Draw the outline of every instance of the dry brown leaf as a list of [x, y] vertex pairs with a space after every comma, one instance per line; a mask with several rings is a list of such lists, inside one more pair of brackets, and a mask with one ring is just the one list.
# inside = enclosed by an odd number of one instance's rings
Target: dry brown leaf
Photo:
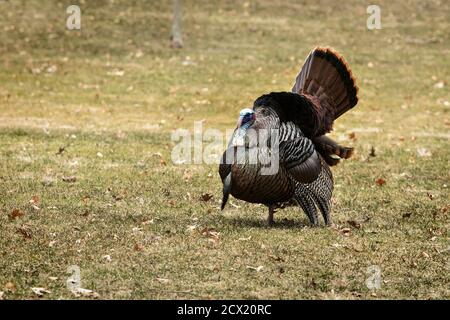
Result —
[[348, 135], [348, 138], [352, 140], [356, 140], [356, 134], [354, 132], [350, 132]]
[[371, 150], [369, 154], [370, 157], [375, 157], [376, 156], [375, 149], [372, 145], [371, 147]]
[[25, 215], [25, 213], [19, 209], [16, 208], [11, 211], [11, 212], [8, 216], [10, 220], [15, 220], [17, 218], [21, 217]]
[[381, 186], [385, 184], [386, 182], [386, 180], [382, 178], [379, 178], [375, 180], [376, 184], [379, 186]]
[[62, 181], [70, 183], [76, 182], [77, 179], [76, 176], [68, 176], [66, 177], [62, 177]]
[[353, 227], [357, 229], [360, 229], [361, 227], [361, 223], [357, 222], [359, 221], [352, 220], [348, 220], [347, 223]]
[[134, 249], [136, 251], [142, 251], [144, 250], [144, 246], [142, 244], [136, 243], [135, 242]]
[[351, 229], [349, 228], [345, 228], [341, 229], [342, 234], [345, 236], [350, 236], [351, 233]]
[[48, 290], [48, 289], [40, 287], [32, 287], [31, 289], [33, 293], [40, 297], [41, 297], [45, 294], [48, 294], [52, 292]]
[[213, 195], [212, 195], [208, 193], [205, 193], [201, 195], [200, 198], [201, 201], [207, 202], [213, 198]]
[[39, 205], [40, 201], [40, 200], [39, 196], [36, 195], [32, 197], [29, 202], [31, 204]]
[[60, 146], [58, 150], [55, 154], [56, 155], [62, 155], [60, 154], [64, 153], [65, 149], [65, 146]]
[[27, 239], [31, 239], [32, 238], [32, 234], [30, 230], [26, 227], [22, 226], [22, 227], [17, 228], [17, 232], [23, 236], [23, 237]]

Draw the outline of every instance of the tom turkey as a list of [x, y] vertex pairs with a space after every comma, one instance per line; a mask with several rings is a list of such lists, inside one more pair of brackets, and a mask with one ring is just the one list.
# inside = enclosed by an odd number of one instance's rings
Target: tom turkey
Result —
[[341, 146], [325, 135], [332, 130], [333, 121], [356, 105], [358, 101], [355, 80], [348, 65], [342, 56], [331, 48], [317, 47], [311, 51], [296, 79], [292, 92], [274, 92], [263, 95], [255, 101], [252, 109], [248, 108], [241, 110], [236, 128], [227, 149], [223, 155], [219, 170], [223, 185], [222, 210], [230, 194], [239, 199], [253, 203], [261, 203], [269, 207], [268, 224], [274, 224], [273, 215], [276, 209], [297, 202], [307, 215], [312, 225], [318, 225], [318, 207], [326, 224], [330, 224], [330, 204], [333, 188], [333, 178], [329, 166], [334, 166], [342, 159], [348, 159], [353, 153], [353, 148]]

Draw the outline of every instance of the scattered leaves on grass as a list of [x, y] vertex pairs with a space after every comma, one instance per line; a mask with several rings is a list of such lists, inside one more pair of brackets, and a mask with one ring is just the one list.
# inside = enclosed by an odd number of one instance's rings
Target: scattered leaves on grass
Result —
[[32, 287], [31, 289], [33, 293], [37, 295], [39, 297], [41, 297], [45, 295], [46, 294], [48, 294], [52, 292], [47, 289], [42, 287]]
[[205, 193], [201, 195], [200, 198], [201, 201], [207, 202], [213, 198], [213, 195], [212, 195], [208, 193]]
[[73, 183], [77, 181], [77, 180], [76, 176], [64, 176], [66, 177], [62, 177], [62, 181], [69, 183]]
[[382, 178], [379, 178], [375, 180], [375, 183], [379, 186], [383, 186], [386, 182], [386, 180]]
[[25, 215], [25, 213], [19, 209], [16, 208], [12, 210], [10, 214], [8, 214], [8, 216], [10, 220], [14, 220], [21, 217]]

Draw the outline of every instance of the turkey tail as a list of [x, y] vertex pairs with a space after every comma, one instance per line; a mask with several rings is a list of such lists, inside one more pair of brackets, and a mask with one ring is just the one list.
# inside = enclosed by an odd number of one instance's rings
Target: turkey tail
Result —
[[358, 89], [351, 71], [350, 67], [341, 55], [333, 49], [329, 48], [316, 47], [309, 55], [296, 79], [292, 92], [305, 95], [306, 97], [312, 96], [314, 100], [318, 99], [321, 108], [334, 120], [356, 105], [358, 101], [357, 93]]

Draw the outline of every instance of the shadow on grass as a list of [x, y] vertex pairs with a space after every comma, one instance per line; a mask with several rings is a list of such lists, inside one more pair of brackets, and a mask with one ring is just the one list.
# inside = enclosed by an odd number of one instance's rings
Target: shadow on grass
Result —
[[221, 221], [227, 224], [234, 226], [232, 227], [247, 228], [255, 228], [278, 229], [300, 229], [311, 226], [307, 220], [301, 219], [289, 219], [285, 218], [275, 219], [275, 223], [271, 226], [268, 225], [267, 220], [256, 216], [254, 218], [244, 217], [231, 217], [223, 216]]

